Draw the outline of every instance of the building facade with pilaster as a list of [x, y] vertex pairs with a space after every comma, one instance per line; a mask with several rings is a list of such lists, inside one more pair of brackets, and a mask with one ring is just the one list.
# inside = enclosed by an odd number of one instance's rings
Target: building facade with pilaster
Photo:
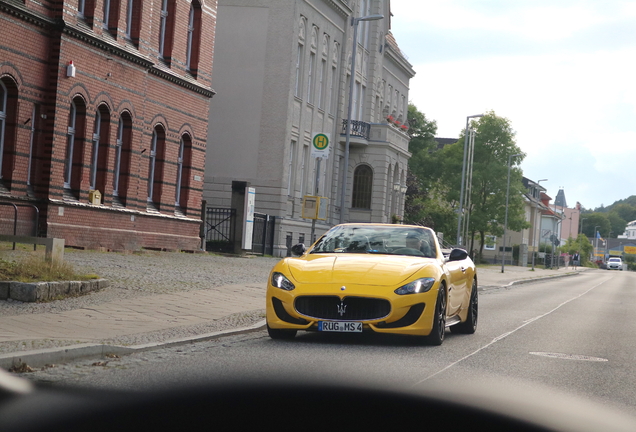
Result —
[[[230, 207], [232, 182], [244, 181], [256, 190], [256, 211], [277, 217], [274, 256], [286, 256], [293, 243], [310, 243], [311, 221], [302, 217], [303, 196], [319, 195], [329, 199], [326, 220], [317, 221], [315, 231], [316, 237], [338, 222], [390, 222], [401, 219], [403, 212], [409, 138], [406, 124], [409, 81], [415, 72], [390, 33], [389, 0], [219, 0], [215, 48], [215, 66], [212, 84], [218, 94], [210, 109], [208, 147], [203, 196], [209, 207]], [[321, 160], [311, 156], [312, 139], [318, 132], [330, 137], [329, 155]], [[358, 22], [356, 69], [351, 71], [353, 40], [352, 17], [383, 14], [385, 19]], [[345, 133], [348, 126], [351, 134], [348, 166], [344, 167], [345, 153]], [[351, 80], [353, 87], [351, 122], [346, 122]], [[344, 180], [346, 175], [343, 209], [341, 203]]]

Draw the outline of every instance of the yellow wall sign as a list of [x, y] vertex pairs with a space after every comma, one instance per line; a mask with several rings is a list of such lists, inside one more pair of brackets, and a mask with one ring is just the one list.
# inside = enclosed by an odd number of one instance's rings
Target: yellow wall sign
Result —
[[624, 246], [624, 252], [627, 254], [632, 254], [636, 255], [636, 247], [632, 246]]
[[301, 217], [307, 219], [327, 220], [327, 214], [328, 198], [324, 197], [316, 196], [304, 196], [302, 208], [302, 212]]

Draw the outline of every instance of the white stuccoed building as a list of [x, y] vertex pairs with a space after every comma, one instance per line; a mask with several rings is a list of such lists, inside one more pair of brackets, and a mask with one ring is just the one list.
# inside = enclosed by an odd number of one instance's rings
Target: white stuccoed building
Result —
[[[316, 236], [341, 221], [341, 210], [345, 222], [389, 222], [403, 215], [409, 137], [403, 124], [407, 120], [409, 80], [416, 74], [390, 32], [390, 0], [219, 0], [212, 85], [217, 93], [211, 104], [203, 197], [211, 207], [230, 207], [232, 181], [244, 181], [256, 189], [255, 211], [277, 216], [274, 256], [287, 256], [289, 246], [298, 242], [310, 243], [311, 220], [301, 218], [302, 196], [315, 194], [329, 198], [327, 220], [316, 223]], [[345, 136], [353, 41], [352, 17], [375, 15], [383, 14], [385, 19], [359, 22], [354, 85], [349, 164], [344, 170]], [[330, 156], [321, 161], [318, 174], [316, 159], [310, 157], [312, 138], [317, 132], [330, 135]], [[344, 210], [340, 205], [344, 171], [347, 177]]]

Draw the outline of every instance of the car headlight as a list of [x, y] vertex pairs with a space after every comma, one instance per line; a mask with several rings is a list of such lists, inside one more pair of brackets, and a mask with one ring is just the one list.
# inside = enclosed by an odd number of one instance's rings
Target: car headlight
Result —
[[275, 287], [285, 290], [290, 291], [295, 289], [295, 285], [287, 278], [283, 274], [278, 272], [273, 272], [271, 279], [271, 284]]
[[426, 277], [428, 278], [424, 278], [418, 279], [407, 284], [402, 286], [394, 291], [397, 295], [403, 295], [428, 292], [431, 289], [435, 282], [435, 278]]

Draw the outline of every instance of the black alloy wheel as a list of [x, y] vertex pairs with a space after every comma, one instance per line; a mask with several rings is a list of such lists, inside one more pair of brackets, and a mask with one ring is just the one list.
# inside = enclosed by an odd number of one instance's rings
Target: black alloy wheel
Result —
[[428, 336], [425, 336], [425, 342], [429, 345], [437, 346], [441, 345], [445, 337], [446, 325], [446, 307], [447, 299], [445, 286], [442, 284], [439, 289], [435, 309], [433, 325], [431, 332]]
[[473, 280], [467, 316], [466, 321], [457, 324], [451, 327], [451, 331], [454, 333], [469, 334], [475, 333], [477, 327], [478, 315], [478, 291], [477, 284], [476, 280]]
[[281, 329], [273, 329], [267, 325], [267, 330], [270, 338], [277, 340], [291, 340], [296, 336], [297, 330]]

